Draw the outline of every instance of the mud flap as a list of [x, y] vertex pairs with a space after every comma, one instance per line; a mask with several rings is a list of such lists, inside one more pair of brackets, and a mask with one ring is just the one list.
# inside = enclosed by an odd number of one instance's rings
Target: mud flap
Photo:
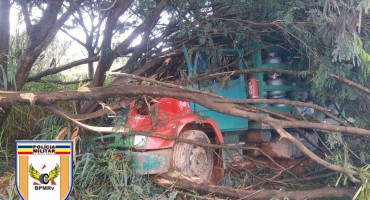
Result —
[[215, 185], [217, 185], [219, 181], [223, 178], [225, 173], [225, 169], [223, 167], [213, 166], [213, 170], [212, 175], [210, 180], [210, 184]]

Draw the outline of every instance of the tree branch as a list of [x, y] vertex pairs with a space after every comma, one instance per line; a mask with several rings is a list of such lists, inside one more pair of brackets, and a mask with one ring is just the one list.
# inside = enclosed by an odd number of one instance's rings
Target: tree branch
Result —
[[111, 50], [111, 44], [113, 32], [119, 18], [129, 7], [132, 4], [133, 0], [128, 0], [126, 1], [115, 1], [113, 7], [109, 13], [105, 26], [103, 39], [101, 46], [101, 55], [95, 74], [92, 84], [95, 87], [100, 86], [103, 84], [104, 80], [104, 73], [109, 70], [112, 64], [114, 59], [118, 56], [114, 56]]
[[[83, 30], [85, 34], [85, 37], [88, 38], [88, 31], [85, 25], [84, 20], [82, 15], [81, 10], [77, 10], [78, 16], [79, 17], [75, 17], [74, 15], [75, 19], [77, 19]], [[93, 24], [93, 21], [90, 22]]]
[[[75, 100], [92, 100], [105, 99], [111, 97], [117, 97], [125, 95], [132, 96], [143, 95], [143, 94], [162, 97], [171, 97], [193, 102], [220, 113], [246, 118], [250, 120], [263, 122], [271, 126], [284, 138], [286, 138], [294, 144], [299, 149], [309, 157], [327, 168], [347, 174], [352, 181], [359, 182], [354, 176], [358, 174], [357, 172], [338, 166], [333, 165], [321, 159], [309, 150], [299, 141], [284, 130], [283, 127], [301, 127], [325, 130], [332, 130], [349, 133], [370, 136], [370, 131], [364, 129], [349, 127], [342, 127], [318, 123], [298, 122], [294, 121], [294, 122], [279, 120], [261, 114], [248, 112], [233, 108], [232, 106], [227, 106], [230, 104], [223, 103], [223, 107], [209, 99], [202, 95], [184, 91], [180, 92], [178, 89], [170, 88], [164, 90], [159, 87], [130, 85], [132, 86], [112, 86], [108, 87], [92, 88], [88, 91], [84, 90], [80, 91], [45, 92], [18, 92], [0, 91], [1, 100], [0, 105], [12, 103], [23, 104], [27, 103], [42, 105], [50, 105], [54, 104], [58, 101]], [[113, 127], [105, 127], [104, 132], [117, 132], [111, 128]], [[97, 131], [102, 131], [89, 126], [88, 128]], [[80, 121], [76, 123], [81, 125]], [[128, 131], [123, 129], [120, 131]]]
[[336, 75], [332, 74], [330, 74], [330, 76], [337, 80], [338, 81], [339, 81], [347, 85], [354, 87], [359, 90], [368, 94], [370, 94], [370, 89], [363, 86], [359, 84], [347, 79], [343, 77], [340, 77]]
[[19, 1], [21, 2], [21, 5], [22, 13], [25, 21], [26, 29], [29, 36], [32, 32], [33, 28], [33, 26], [31, 22], [27, 7], [27, 2], [28, 1], [24, 0]]
[[162, 82], [148, 78], [137, 76], [133, 74], [120, 73], [110, 72], [106, 72], [106, 76], [118, 77], [131, 78], [142, 81], [146, 81], [149, 82], [163, 86], [170, 88], [176, 88], [185, 91], [197, 93], [204, 94], [208, 96], [219, 98], [223, 98], [223, 97], [213, 93], [205, 92], [203, 91], [190, 88], [179, 85], [176, 85], [169, 83]]
[[224, 99], [226, 98], [216, 94], [215, 94], [185, 87], [177, 85], [162, 82], [158, 81], [148, 78], [137, 76], [133, 74], [117, 73], [111, 72], [107, 72], [106, 75], [108, 76], [119, 77], [132, 78], [138, 80], [145, 81], [171, 88], [177, 88], [186, 91], [204, 94], [213, 97], [220, 98], [212, 100], [215, 102], [222, 103], [239, 103], [256, 104], [260, 103], [265, 104], [273, 104], [275, 103], [292, 105], [297, 106], [301, 106], [313, 108], [322, 112], [331, 118], [337, 121], [343, 125], [348, 127], [352, 127], [348, 123], [338, 118], [330, 113], [328, 109], [317, 105], [302, 102], [298, 101], [283, 100], [279, 99]]
[[279, 134], [282, 138], [285, 138], [295, 145], [296, 147], [306, 155], [319, 164], [329, 169], [346, 174], [352, 181], [357, 183], [361, 183], [360, 179], [355, 178], [359, 173], [355, 171], [340, 166], [334, 165], [322, 159], [315, 154], [304, 146], [302, 143], [286, 131], [284, 130], [282, 126], [277, 123], [271, 122], [268, 124], [275, 129]]
[[184, 84], [198, 82], [210, 79], [214, 79], [220, 77], [233, 75], [246, 74], [259, 73], [266, 72], [284, 74], [295, 76], [309, 76], [313, 75], [314, 71], [307, 71], [309, 72], [303, 74], [302, 72], [291, 70], [285, 70], [273, 68], [253, 68], [251, 69], [238, 70], [223, 72], [219, 73], [205, 74], [190, 78], [190, 80], [183, 80]]
[[233, 103], [244, 104], [242, 103], [251, 104], [284, 104], [296, 106], [300, 106], [313, 108], [316, 110], [320, 111], [329, 117], [347, 127], [351, 127], [351, 125], [344, 121], [331, 114], [328, 109], [314, 104], [311, 104], [298, 101], [294, 101], [278, 99], [215, 99], [214, 102], [223, 103]]
[[49, 105], [54, 104], [58, 101], [79, 100], [97, 101], [112, 98], [125, 96], [132, 97], [140, 95], [150, 95], [154, 97], [170, 97], [199, 104], [202, 106], [220, 113], [226, 114], [249, 119], [249, 120], [261, 122], [268, 124], [273, 123], [278, 124], [282, 127], [301, 128], [308, 128], [322, 130], [342, 132], [346, 133], [366, 136], [370, 136], [370, 130], [352, 127], [345, 127], [332, 125], [328, 124], [297, 121], [292, 122], [283, 120], [278, 120], [262, 114], [247, 112], [230, 107], [226, 102], [221, 104], [213, 102], [211, 98], [208, 98], [202, 94], [199, 94], [173, 88], [168, 88], [164, 90], [163, 87], [142, 85], [129, 85], [127, 86], [119, 86], [97, 87], [92, 88], [88, 91], [71, 91], [49, 92], [40, 91], [30, 92], [13, 92], [0, 90], [0, 105], [5, 104], [26, 104]]
[[53, 80], [37, 80], [34, 82], [48, 83], [52, 83], [61, 85], [65, 85], [76, 84], [83, 82], [81, 83], [87, 82], [92, 80], [91, 78], [89, 79], [79, 80], [66, 82]]
[[[53, 111], [53, 113], [58, 115], [74, 124], [77, 121], [81, 121], [95, 118], [100, 117], [106, 114], [112, 112], [109, 110], [113, 110], [127, 106], [131, 101], [127, 100], [120, 100], [104, 106], [105, 107], [101, 109], [92, 113], [86, 114], [74, 114], [67, 111], [63, 110], [58, 107], [54, 105], [53, 106], [49, 106], [48, 109]], [[82, 124], [77, 124], [82, 128], [89, 129], [86, 125], [81, 123]]]
[[48, 5], [46, 10], [39, 23], [35, 25], [30, 35], [30, 41], [28, 46], [24, 52], [22, 56], [16, 72], [16, 86], [19, 91], [26, 82], [32, 67], [37, 58], [41, 53], [50, 43], [57, 33], [60, 28], [80, 4], [83, 0], [78, 0], [77, 4], [70, 0], [70, 7], [58, 20], [57, 17], [63, 3], [63, 0], [54, 0], [52, 1], [48, 1]]
[[35, 75], [28, 77], [27, 82], [38, 81], [36, 80], [41, 80], [42, 77], [58, 73], [62, 71], [70, 69], [79, 65], [86, 64], [91, 62], [95, 62], [99, 60], [100, 56], [96, 56], [94, 57], [87, 58], [79, 60], [78, 60], [62, 66], [50, 69], [48, 69]]
[[63, 29], [60, 29], [60, 30], [72, 39], [82, 46], [86, 48], [86, 44], [82, 42], [82, 41], [77, 38], [73, 36], [69, 33], [67, 33], [69, 32]]
[[214, 194], [218, 196], [225, 197], [229, 197], [233, 199], [240, 199], [257, 200], [262, 199], [277, 198], [281, 199], [288, 198], [292, 200], [311, 199], [323, 198], [328, 197], [347, 197], [351, 198], [354, 196], [356, 189], [354, 188], [335, 188], [327, 187], [313, 190], [295, 191], [268, 190], [251, 190], [235, 189], [230, 187], [218, 186], [214, 186], [206, 184], [201, 184], [180, 178], [171, 174], [164, 174], [159, 176], [155, 177], [154, 182], [159, 185], [165, 187], [174, 187], [185, 190], [193, 190], [208, 194]]
[[129, 47], [128, 46], [132, 43], [130, 42], [137, 37], [137, 35], [144, 31], [146, 28], [152, 25], [155, 19], [157, 19], [157, 17], [168, 4], [169, 0], [161, 0], [156, 6], [153, 10], [139, 26], [119, 45], [118, 45], [114, 51], [118, 54], [119, 54]]
[[[111, 52], [103, 59], [100, 60], [97, 68], [95, 78], [94, 76], [93, 86], [99, 86], [103, 84], [105, 76], [104, 78], [103, 74], [107, 71], [108, 71], [114, 60], [115, 59], [125, 51], [130, 45], [135, 38], [144, 31], [147, 27], [152, 27], [153, 23], [157, 17], [162, 11], [166, 6], [168, 4], [169, 0], [161, 0], [157, 5], [141, 24], [122, 42]], [[103, 56], [103, 52], [102, 50], [102, 54]], [[102, 47], [103, 49], [103, 44]]]

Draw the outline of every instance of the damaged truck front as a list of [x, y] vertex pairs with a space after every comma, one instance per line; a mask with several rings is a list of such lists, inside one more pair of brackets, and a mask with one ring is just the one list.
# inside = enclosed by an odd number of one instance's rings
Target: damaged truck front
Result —
[[[132, 102], [121, 110], [121, 113], [113, 116], [107, 116], [106, 124], [110, 126], [126, 126], [130, 130], [129, 132], [110, 134], [95, 139], [102, 139], [107, 143], [106, 148], [116, 148], [116, 152], [124, 156], [134, 156], [134, 170], [140, 174], [160, 174], [172, 169], [178, 171], [184, 175], [200, 182], [209, 182], [215, 168], [227, 169], [230, 166], [243, 162], [245, 153], [252, 158], [267, 155], [274, 158], [288, 158], [289, 159], [303, 156], [302, 152], [286, 139], [280, 139], [279, 135], [269, 126], [263, 123], [251, 121], [247, 119], [218, 113], [194, 103], [182, 101], [173, 98], [162, 97], [162, 98], [142, 97], [142, 99]], [[313, 103], [318, 100], [310, 94], [306, 87], [303, 87], [302, 80], [296, 77], [290, 77], [276, 73], [256, 73], [248, 76], [243, 74], [230, 76], [228, 79], [216, 79], [205, 81], [201, 84], [189, 84], [188, 87], [205, 91], [211, 91], [227, 98], [233, 99], [259, 98], [283, 99]], [[211, 57], [208, 50], [199, 50], [192, 53], [183, 46], [184, 56], [186, 62], [182, 71], [185, 71], [187, 77], [195, 77], [210, 72], [227, 72], [227, 71], [241, 70], [246, 68], [242, 49], [223, 49], [217, 53], [220, 55], [217, 59]], [[259, 43], [254, 46], [258, 49], [251, 55], [252, 65], [253, 68], [294, 69], [294, 55], [291, 53], [278, 48], [270, 47], [264, 49], [263, 44]], [[273, 104], [274, 105], [259, 104], [253, 105], [259, 108], [313, 117], [317, 112], [310, 108], [299, 107], [295, 108], [289, 105]], [[310, 132], [296, 134], [294, 130], [286, 129], [309, 149], [315, 151], [318, 144], [318, 135]], [[257, 150], [248, 150], [248, 151], [227, 148], [213, 149], [197, 143], [216, 144], [227, 146], [252, 147]], [[329, 120], [325, 116], [315, 116], [325, 123]], [[131, 135], [130, 131], [143, 132], [147, 134]], [[111, 123], [111, 118], [115, 118], [116, 125]], [[177, 78], [184, 78], [180, 72]], [[181, 139], [186, 139], [188, 142], [180, 141]], [[173, 140], [174, 138], [180, 138], [180, 140]]]

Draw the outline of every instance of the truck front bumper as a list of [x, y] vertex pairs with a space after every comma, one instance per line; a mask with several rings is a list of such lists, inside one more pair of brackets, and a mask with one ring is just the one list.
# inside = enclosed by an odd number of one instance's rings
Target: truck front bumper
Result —
[[158, 150], [153, 150], [141, 152], [126, 150], [116, 150], [116, 154], [122, 154], [123, 158], [128, 157], [132, 157], [134, 162], [133, 164], [135, 173], [140, 174], [153, 174], [164, 173], [168, 171], [170, 167], [171, 160], [172, 154], [172, 150], [170, 149], [162, 149]]

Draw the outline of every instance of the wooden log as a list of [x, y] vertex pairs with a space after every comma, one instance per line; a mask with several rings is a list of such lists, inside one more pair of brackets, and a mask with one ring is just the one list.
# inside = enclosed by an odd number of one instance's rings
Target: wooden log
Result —
[[250, 200], [269, 199], [273, 197], [282, 199], [286, 197], [291, 200], [312, 199], [324, 198], [333, 197], [347, 197], [352, 198], [354, 195], [357, 189], [352, 187], [344, 188], [337, 188], [327, 187], [316, 189], [311, 190], [293, 191], [269, 190], [250, 190], [236, 189], [231, 187], [208, 185], [210, 184], [200, 184], [195, 182], [188, 178], [184, 178], [184, 177], [175, 172], [160, 175], [155, 177], [154, 180], [155, 183], [163, 187], [174, 187], [178, 189], [187, 190], [194, 190], [206, 194], [213, 194], [218, 197], [228, 197], [234, 199], [246, 199]]

